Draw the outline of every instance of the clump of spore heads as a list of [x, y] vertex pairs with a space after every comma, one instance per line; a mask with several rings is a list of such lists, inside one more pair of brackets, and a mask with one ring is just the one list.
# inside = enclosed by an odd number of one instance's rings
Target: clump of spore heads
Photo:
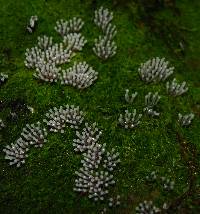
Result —
[[73, 144], [75, 148], [73, 149], [77, 152], [83, 153], [83, 158], [81, 161], [82, 165], [80, 169], [74, 173], [78, 176], [76, 177], [74, 191], [83, 193], [95, 201], [102, 200], [106, 199], [105, 198], [109, 193], [109, 188], [115, 184], [114, 176], [111, 172], [115, 170], [117, 166], [120, 161], [119, 157], [119, 153], [112, 149], [110, 153], [106, 148], [106, 144], [100, 144], [99, 139], [103, 132], [98, 128], [96, 123], [91, 124], [90, 126], [87, 122], [82, 132], [77, 131], [76, 134], [77, 138], [75, 139]]
[[[169, 62], [162, 58], [157, 57], [147, 61], [144, 63], [142, 63], [138, 69], [138, 72], [141, 80], [145, 82], [146, 84], [164, 82], [174, 73], [174, 67], [169, 67]], [[149, 92], [145, 96], [145, 102], [143, 110], [143, 113], [151, 117], [160, 117], [160, 112], [156, 111], [161, 97], [158, 92]], [[136, 115], [136, 109], [133, 110], [133, 112], [126, 109], [124, 115], [120, 114], [118, 121], [120, 125], [126, 129], [132, 129], [137, 127], [141, 123], [142, 113]], [[171, 83], [168, 81], [166, 84], [166, 89], [167, 95], [174, 97], [180, 96], [184, 94], [188, 91], [188, 87], [185, 81], [179, 84], [175, 77]], [[180, 125], [185, 127], [189, 126], [194, 118], [194, 114], [191, 112], [190, 114], [182, 115], [180, 112], [178, 115], [178, 121]], [[126, 89], [124, 98], [125, 98], [126, 103], [130, 104], [134, 104], [135, 99], [138, 95], [137, 92], [130, 94], [130, 90]]]

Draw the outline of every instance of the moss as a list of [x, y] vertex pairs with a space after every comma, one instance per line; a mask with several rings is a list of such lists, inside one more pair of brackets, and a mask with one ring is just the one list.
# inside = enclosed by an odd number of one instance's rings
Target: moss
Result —
[[[110, 210], [111, 213], [134, 213], [134, 207], [143, 200], [155, 199], [158, 204], [177, 197], [187, 190], [188, 171], [187, 164], [182, 159], [176, 136], [176, 125], [177, 113], [194, 111], [196, 117], [191, 127], [180, 130], [188, 142], [194, 146], [198, 155], [200, 150], [199, 139], [200, 92], [199, 87], [200, 76], [199, 69], [200, 23], [197, 11], [200, 7], [199, 1], [192, 1], [185, 0], [177, 2], [176, 6], [180, 13], [175, 15], [173, 8], [165, 6], [154, 11], [146, 12], [139, 1], [126, 1], [126, 6], [114, 1], [106, 1], [100, 2], [89, 0], [46, 0], [22, 1], [0, 0], [0, 37], [0, 59], [1, 71], [9, 75], [8, 82], [1, 87], [0, 98], [4, 103], [0, 116], [7, 123], [7, 128], [2, 132], [0, 149], [16, 140], [25, 124], [43, 120], [46, 111], [52, 107], [67, 104], [79, 105], [82, 110], [87, 113], [85, 120], [98, 123], [104, 134], [101, 139], [101, 143], [107, 143], [109, 148], [114, 147], [120, 152], [121, 162], [119, 169], [115, 175], [118, 184], [110, 192], [122, 195], [122, 206], [116, 210]], [[104, 204], [99, 203], [95, 204], [86, 198], [73, 192], [74, 178], [74, 171], [80, 167], [80, 156], [74, 154], [72, 144], [74, 130], [68, 129], [64, 135], [52, 133], [48, 135], [48, 143], [40, 150], [31, 150], [27, 163], [21, 168], [9, 167], [1, 151], [0, 156], [1, 179], [0, 188], [0, 213], [42, 213], [46, 211], [50, 213], [98, 213]], [[23, 61], [25, 50], [35, 45], [38, 36], [43, 34], [54, 37], [55, 43], [61, 39], [54, 30], [55, 21], [62, 18], [68, 19], [74, 16], [81, 16], [85, 22], [83, 33], [88, 41], [82, 52], [76, 56], [76, 60], [85, 60], [99, 72], [99, 78], [94, 85], [83, 91], [57, 84], [49, 84], [36, 80], [32, 75], [32, 71], [25, 68]], [[141, 82], [138, 75], [137, 70], [139, 64], [154, 56], [166, 57], [175, 68], [175, 75], [179, 81], [187, 80], [189, 87], [189, 92], [182, 97], [174, 98], [166, 96], [165, 84], [154, 85]], [[93, 42], [100, 32], [92, 20], [94, 9], [102, 4], [114, 11], [114, 21], [118, 30], [117, 39], [118, 51], [116, 56], [106, 62], [99, 61], [92, 51]], [[125, 130], [118, 126], [118, 116], [127, 108], [131, 110], [135, 108], [139, 111], [143, 110], [144, 96], [150, 91], [158, 91], [162, 98], [158, 107], [161, 114], [160, 119], [150, 119], [145, 115], [141, 124], [134, 130]], [[160, 189], [152, 188], [145, 184], [144, 177], [153, 170], [157, 170], [160, 174], [168, 176], [175, 180], [175, 190], [172, 195], [164, 194]], [[35, 113], [19, 114], [19, 119], [15, 122], [9, 120], [10, 104], [18, 98], [35, 109]], [[36, 15], [40, 18], [36, 31], [31, 35], [26, 32], [26, 25], [31, 15]], [[189, 212], [197, 212], [198, 207], [190, 198], [196, 198], [195, 194], [183, 201], [183, 208]], [[124, 94], [126, 88], [139, 93], [133, 105], [125, 103]], [[151, 23], [144, 18], [149, 15], [154, 18]], [[185, 49], [181, 51], [179, 42], [183, 40]], [[73, 65], [73, 60], [68, 66]]]

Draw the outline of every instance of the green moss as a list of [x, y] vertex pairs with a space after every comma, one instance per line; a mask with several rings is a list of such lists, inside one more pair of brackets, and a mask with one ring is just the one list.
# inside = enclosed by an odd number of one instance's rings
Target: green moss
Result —
[[[176, 137], [176, 122], [178, 112], [194, 112], [196, 116], [191, 127], [179, 130], [190, 144], [195, 145], [198, 155], [200, 150], [199, 138], [200, 92], [199, 86], [200, 76], [199, 68], [200, 42], [200, 24], [198, 10], [200, 6], [199, 1], [192, 1], [184, 0], [177, 3], [180, 14], [175, 15], [173, 9], [169, 8], [160, 9], [152, 13], [153, 21], [150, 26], [144, 18], [146, 14], [141, 9], [141, 3], [129, 1], [124, 7], [120, 3], [114, 4], [110, 1], [97, 2], [96, 6], [104, 5], [114, 11], [114, 23], [117, 27], [118, 33], [116, 39], [118, 47], [117, 55], [104, 63], [93, 54], [92, 49], [94, 39], [102, 32], [94, 25], [92, 20], [95, 4], [88, 0], [46, 0], [22, 1], [0, 0], [0, 38], [0, 61], [1, 71], [9, 75], [8, 82], [1, 87], [0, 98], [5, 104], [0, 113], [0, 117], [6, 121], [7, 127], [2, 133], [0, 149], [16, 140], [25, 124], [40, 121], [44, 118], [44, 114], [52, 107], [67, 104], [73, 104], [79, 106], [86, 114], [86, 121], [97, 122], [104, 134], [101, 139], [101, 143], [107, 143], [108, 148], [115, 147], [120, 153], [121, 163], [115, 175], [117, 182], [116, 188], [111, 189], [111, 194], [120, 194], [122, 198], [122, 204], [119, 209], [110, 210], [111, 213], [134, 213], [135, 206], [141, 201], [154, 199], [159, 204], [177, 197], [187, 190], [188, 171], [187, 164], [182, 160], [179, 146]], [[73, 152], [72, 140], [75, 134], [74, 130], [68, 129], [65, 134], [49, 134], [47, 144], [40, 150], [31, 150], [26, 164], [21, 168], [9, 167], [7, 161], [5, 161], [3, 152], [0, 153], [1, 180], [0, 185], [0, 213], [82, 213], [98, 213], [103, 206], [100, 202], [95, 205], [92, 201], [73, 192], [74, 178], [74, 173], [80, 166], [80, 156]], [[51, 84], [38, 81], [32, 76], [33, 72], [24, 67], [24, 54], [26, 49], [34, 46], [39, 35], [53, 36], [55, 43], [61, 40], [54, 30], [55, 23], [59, 18], [68, 19], [74, 16], [78, 16], [83, 18], [85, 22], [83, 33], [88, 42], [84, 48], [67, 67], [72, 65], [75, 60], [85, 60], [99, 73], [99, 77], [94, 85], [83, 91], [57, 84]], [[189, 92], [181, 97], [173, 98], [167, 96], [164, 82], [158, 85], [146, 84], [140, 81], [137, 70], [140, 63], [156, 56], [165, 57], [175, 68], [174, 76], [180, 81], [187, 81], [189, 86]], [[125, 130], [117, 125], [118, 116], [127, 108], [131, 110], [135, 108], [141, 112], [143, 108], [144, 96], [150, 91], [158, 91], [162, 97], [158, 109], [161, 114], [160, 119], [151, 119], [145, 116], [139, 126], [134, 130]], [[145, 176], [152, 171], [156, 171], [175, 180], [175, 190], [173, 194], [165, 194], [157, 187], [149, 187], [144, 180]], [[35, 113], [20, 114], [18, 121], [14, 123], [8, 119], [10, 108], [10, 102], [20, 98], [35, 109]], [[36, 15], [40, 18], [36, 31], [31, 35], [26, 32], [26, 25], [31, 15]], [[137, 90], [138, 96], [133, 105], [125, 103], [124, 94], [127, 87], [133, 92]], [[194, 194], [183, 203], [186, 210], [192, 209], [191, 213], [198, 213], [197, 208], [191, 200]], [[179, 42], [184, 38], [184, 50], [180, 49]]]

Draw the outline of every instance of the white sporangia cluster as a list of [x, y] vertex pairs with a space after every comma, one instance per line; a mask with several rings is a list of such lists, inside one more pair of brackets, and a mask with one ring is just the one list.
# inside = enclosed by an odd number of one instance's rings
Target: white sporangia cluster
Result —
[[84, 119], [84, 113], [81, 111], [80, 111], [79, 107], [75, 107], [74, 105], [66, 105], [64, 106], [60, 106], [59, 108], [55, 107], [54, 108], [49, 110], [45, 115], [46, 115], [46, 119], [42, 120], [50, 127], [50, 131], [55, 132], [59, 132], [64, 133], [64, 129], [68, 123], [70, 127], [73, 128], [77, 129]]
[[36, 72], [32, 75], [35, 77], [44, 81], [49, 82], [57, 82], [60, 76], [60, 72], [61, 68], [56, 67], [55, 63], [45, 63], [47, 64], [42, 64], [38, 67], [36, 68]]
[[74, 17], [74, 18], [69, 20], [69, 21], [60, 20], [56, 22], [55, 30], [63, 37], [63, 43], [69, 47], [73, 52], [80, 51], [82, 50], [87, 41], [85, 38], [80, 32], [84, 24], [84, 23], [81, 18]]
[[116, 149], [112, 148], [112, 149], [109, 153], [109, 151], [106, 152], [104, 156], [105, 156], [103, 162], [103, 167], [109, 171], [113, 171], [117, 165], [119, 163], [120, 163], [119, 153], [114, 150]]
[[57, 65], [58, 65], [69, 62], [74, 55], [72, 51], [69, 47], [66, 47], [63, 43], [57, 44], [57, 43], [51, 46], [46, 49], [42, 49], [38, 47], [37, 46], [30, 49], [26, 49], [26, 54], [25, 52], [26, 59], [24, 62], [26, 67], [29, 68], [36, 68], [40, 69], [43, 65], [48, 63], [50, 64], [54, 63]]
[[119, 162], [120, 162], [119, 153], [115, 151], [114, 147], [110, 152], [106, 150], [106, 144], [101, 144], [94, 142], [89, 146], [88, 146], [84, 153], [83, 154], [83, 158], [81, 161], [82, 165], [84, 168], [93, 169], [98, 169], [100, 165], [101, 166], [110, 172], [114, 170]]
[[99, 9], [95, 11], [94, 23], [99, 27], [101, 28], [103, 32], [103, 36], [100, 36], [96, 39], [95, 40], [93, 50], [96, 55], [100, 58], [104, 60], [105, 60], [115, 55], [116, 53], [117, 48], [116, 44], [113, 40], [117, 33], [116, 26], [111, 24], [110, 22], [112, 21], [113, 17], [113, 13], [108, 10], [109, 9], [103, 9], [105, 8], [101, 7]]
[[63, 70], [61, 75], [60, 76], [61, 84], [72, 85], [70, 86], [76, 87], [79, 89], [84, 89], [92, 85], [95, 80], [97, 79], [98, 73], [99, 72], [94, 71], [92, 67], [91, 67], [85, 62], [78, 62], [80, 63], [75, 62], [73, 66], [66, 70]]
[[129, 95], [129, 89], [126, 89], [125, 92], [125, 101], [128, 103], [133, 103], [133, 102], [138, 94], [138, 92], [132, 93], [134, 94]]
[[105, 60], [115, 55], [116, 53], [117, 47], [115, 42], [110, 40], [105, 36], [99, 36], [99, 38], [97, 39], [95, 39], [95, 44], [93, 48], [94, 53], [100, 58], [104, 60]]
[[146, 199], [143, 203], [139, 203], [139, 204], [136, 208], [136, 210], [135, 208], [137, 214], [154, 214], [160, 212], [160, 209], [155, 206], [154, 206], [152, 201], [146, 201]]
[[5, 159], [11, 160], [10, 161], [10, 165], [16, 164], [17, 167], [19, 167], [23, 164], [25, 163], [25, 158], [29, 157], [28, 156], [27, 152], [29, 151], [29, 147], [32, 145], [34, 145], [36, 147], [42, 147], [45, 142], [47, 141], [46, 139], [47, 133], [45, 128], [42, 128], [40, 121], [35, 124], [30, 124], [32, 125], [26, 124], [25, 128], [23, 128], [20, 138], [18, 138], [15, 144], [13, 142], [11, 145], [7, 145], [3, 151], [6, 153]]
[[111, 12], [107, 9], [105, 9], [101, 6], [98, 10], [95, 10], [95, 12], [94, 23], [105, 32], [109, 23], [112, 21], [113, 17], [113, 12]]
[[94, 201], [103, 200], [104, 200], [105, 196], [109, 193], [108, 187], [112, 185], [116, 183], [115, 182], [113, 179], [113, 175], [110, 174], [106, 171], [100, 170], [102, 171], [97, 171], [91, 170], [87, 168], [80, 168], [80, 170], [75, 172], [75, 173], [78, 177], [75, 181], [75, 186], [74, 191], [75, 191], [87, 194], [85, 193], [87, 193], [89, 198], [93, 199]]
[[161, 96], [158, 95], [158, 93], [157, 91], [154, 95], [152, 92], [149, 92], [145, 97], [145, 108], [143, 110], [145, 113], [151, 116], [159, 116], [160, 113], [156, 112], [154, 109], [154, 108], [157, 104], [159, 101], [161, 97]]
[[94, 123], [90, 125], [87, 123], [85, 123], [85, 127], [84, 127], [82, 132], [78, 131], [76, 131], [76, 136], [77, 138], [73, 140], [74, 151], [79, 152], [83, 152], [88, 150], [93, 144], [97, 143], [97, 142], [102, 134], [102, 131], [97, 128], [97, 124], [95, 123]]
[[37, 124], [30, 124], [32, 125], [26, 124], [25, 128], [23, 128], [21, 135], [21, 136], [27, 143], [28, 141], [30, 145], [34, 145], [36, 147], [42, 147], [47, 141], [46, 136], [47, 138], [47, 131], [44, 127], [43, 129], [40, 122], [35, 123]]
[[73, 52], [74, 51], [82, 51], [82, 50], [84, 46], [87, 42], [87, 41], [84, 36], [80, 33], [71, 33], [67, 34], [66, 36], [64, 36], [63, 40], [64, 44], [67, 44]]
[[142, 114], [138, 114], [138, 116], [135, 108], [133, 112], [134, 113], [131, 113], [127, 110], [125, 110], [125, 115], [120, 114], [120, 116], [118, 120], [120, 124], [121, 125], [127, 129], [129, 128], [131, 129], [136, 127], [140, 122], [140, 120], [142, 116]]
[[29, 157], [28, 156], [27, 154], [28, 148], [24, 149], [17, 144], [13, 144], [13, 142], [11, 145], [7, 145], [4, 150], [2, 151], [6, 153], [5, 158], [6, 159], [10, 161], [9, 165], [14, 165], [15, 163], [17, 167], [19, 167], [23, 164], [25, 163], [25, 158]]
[[74, 18], [67, 21], [66, 21], [62, 19], [56, 22], [55, 30], [63, 37], [69, 34], [70, 33], [72, 33], [79, 32], [82, 28], [84, 24], [83, 20], [80, 18], [74, 17]]
[[187, 88], [186, 83], [185, 81], [180, 84], [178, 84], [176, 79], [175, 77], [171, 83], [167, 82], [166, 85], [166, 89], [168, 94], [175, 97], [178, 96], [179, 96], [187, 92], [188, 90], [188, 86]]
[[52, 37], [48, 37], [45, 35], [40, 37], [38, 37], [38, 47], [43, 50], [45, 50], [52, 46], [53, 44], [53, 38]]
[[109, 172], [114, 170], [119, 162], [120, 162], [119, 158], [119, 154], [114, 149], [108, 152], [106, 148], [106, 144], [100, 144], [98, 141], [102, 133], [97, 127], [96, 123], [91, 124], [90, 126], [87, 122], [84, 127], [82, 132], [80, 131], [76, 131], [77, 138], [72, 142], [76, 152], [82, 152], [83, 156], [81, 162], [82, 165], [78, 172], [77, 170], [75, 173], [77, 177], [75, 181], [75, 186], [74, 191], [80, 192], [87, 195], [88, 197], [93, 199], [94, 201], [103, 200], [105, 199], [105, 195], [109, 194], [109, 186], [116, 183], [114, 182], [113, 175]]
[[99, 166], [102, 160], [103, 156], [104, 152], [105, 154], [106, 148], [105, 150], [106, 144], [93, 143], [85, 153], [83, 153], [83, 159], [81, 161], [82, 165], [84, 169], [92, 170], [94, 169], [98, 169]]
[[5, 126], [5, 125], [2, 119], [0, 117], [0, 130], [2, 130]]
[[26, 58], [24, 62], [26, 67], [31, 69], [35, 69], [34, 77], [41, 80], [52, 83], [53, 82], [61, 82], [61, 84], [71, 85], [79, 89], [83, 89], [88, 87], [92, 85], [95, 80], [97, 79], [98, 73], [91, 68], [86, 62], [81, 62], [79, 63], [75, 62], [74, 66], [66, 70], [62, 70], [59, 66], [65, 63], [69, 63], [75, 55], [77, 51], [81, 51], [86, 43], [87, 41], [83, 35], [79, 32], [82, 28], [84, 23], [83, 23], [82, 19], [76, 17], [68, 21], [61, 20], [57, 22], [55, 29], [64, 37], [62, 43], [57, 43], [53, 44], [53, 38], [45, 36], [38, 37], [38, 41], [37, 46], [30, 49], [26, 49], [26, 53], [25, 54]]
[[117, 195], [117, 196], [109, 198], [109, 205], [108, 203], [109, 207], [115, 207], [120, 205], [120, 195]]
[[104, 31], [105, 35], [105, 38], [106, 36], [107, 40], [111, 40], [115, 37], [117, 33], [116, 26], [111, 24], [110, 22], [107, 27], [105, 33]]
[[180, 112], [178, 115], [178, 122], [179, 122], [181, 126], [189, 126], [194, 118], [194, 114], [192, 113], [184, 115], [183, 116]]
[[153, 171], [150, 173], [151, 174], [146, 176], [146, 180], [149, 182], [153, 182], [156, 181], [157, 177], [156, 173], [157, 172]]
[[1, 85], [6, 82], [7, 78], [8, 80], [8, 75], [3, 73], [0, 73], [0, 85]]
[[33, 107], [27, 105], [27, 109], [33, 114], [35, 111]]
[[[132, 113], [127, 110], [125, 110], [125, 114], [124, 115], [120, 114], [120, 116], [118, 120], [121, 125], [127, 129], [135, 128], [140, 122], [140, 120], [142, 116], [142, 114], [136, 114], [136, 109], [134, 109], [133, 113]], [[143, 109], [143, 112], [150, 116], [158, 116], [161, 114], [156, 111], [155, 112], [155, 107], [158, 103], [161, 97], [158, 94], [158, 92], [154, 93], [150, 92], [146, 95], [145, 96], [145, 105]], [[129, 95], [129, 89], [126, 89], [125, 92], [125, 101], [128, 103], [133, 103], [133, 102], [138, 94], [137, 92], [134, 93]]]
[[174, 71], [174, 67], [168, 67], [169, 62], [164, 60], [166, 59], [165, 58], [161, 58], [161, 59], [158, 57], [151, 59], [144, 63], [142, 63], [138, 70], [140, 77], [142, 80], [148, 83], [152, 82], [156, 83], [157, 82], [164, 81], [171, 75], [172, 75]]
[[35, 16], [31, 16], [31, 17], [28, 24], [26, 28], [27, 29], [29, 33], [33, 33], [34, 29], [35, 31], [36, 24], [38, 20], [38, 18], [35, 14]]
[[158, 185], [158, 181], [159, 181], [159, 185], [161, 185], [162, 186], [164, 190], [169, 191], [170, 191], [174, 189], [175, 182], [170, 180], [170, 179], [163, 176], [162, 177], [157, 175], [158, 174], [154, 171], [153, 171], [147, 176], [146, 177], [146, 181], [148, 182], [152, 182], [150, 183], [156, 182]]
[[174, 188], [175, 182], [170, 180], [170, 179], [165, 177], [161, 177], [162, 185], [164, 189], [164, 190], [169, 191], [173, 190]]

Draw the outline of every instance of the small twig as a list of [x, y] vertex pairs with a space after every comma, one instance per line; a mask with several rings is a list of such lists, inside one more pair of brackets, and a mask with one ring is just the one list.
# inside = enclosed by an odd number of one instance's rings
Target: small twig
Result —
[[[163, 210], [163, 213], [167, 213], [171, 212], [171, 210], [177, 209], [185, 199], [189, 197], [195, 192], [196, 192], [196, 184], [197, 166], [196, 161], [197, 155], [195, 147], [191, 144], [188, 144], [183, 137], [178, 131], [176, 134], [177, 138], [180, 148], [181, 153], [181, 157], [186, 164], [188, 169], [188, 184], [189, 182], [188, 190], [178, 197], [173, 201], [171, 203], [166, 211]], [[192, 153], [192, 155], [189, 154]]]

